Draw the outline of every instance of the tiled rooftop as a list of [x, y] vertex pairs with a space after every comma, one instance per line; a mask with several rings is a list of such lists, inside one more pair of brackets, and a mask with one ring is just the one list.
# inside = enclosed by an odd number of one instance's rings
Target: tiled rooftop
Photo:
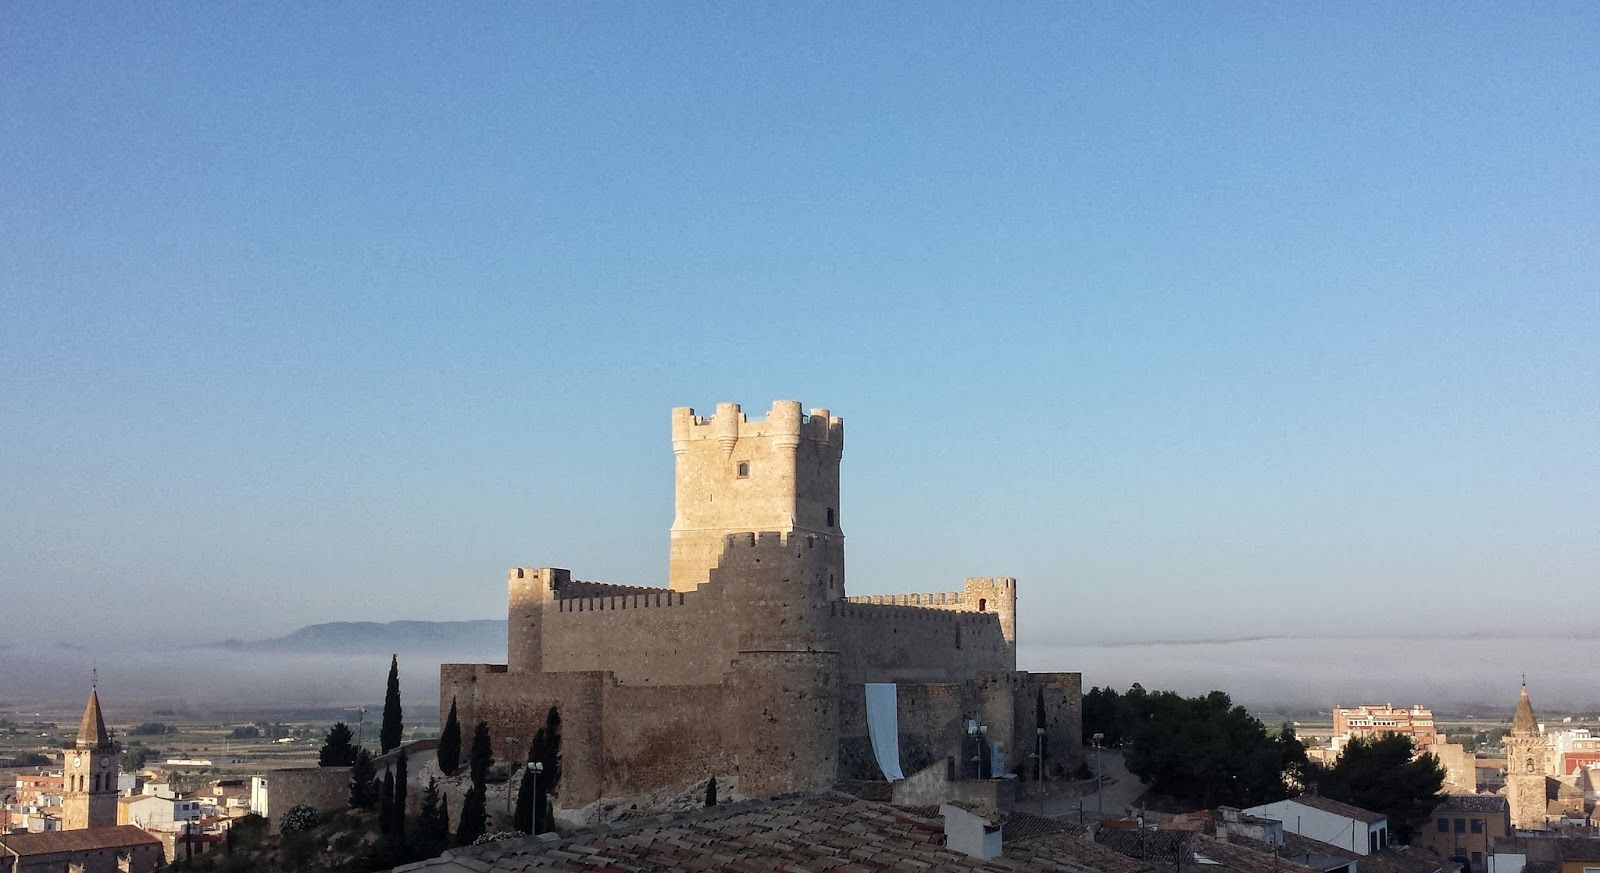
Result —
[[871, 873], [875, 871], [962, 871], [1086, 873], [1143, 873], [1153, 868], [1061, 831], [1006, 842], [1003, 857], [983, 862], [945, 849], [942, 820], [918, 816], [894, 807], [830, 791], [728, 805], [560, 837], [527, 838], [453, 850], [436, 859], [398, 869], [422, 873], [510, 873], [514, 871], [583, 871], [587, 873], [652, 873], [656, 871], [733, 871], [737, 873]]
[[1435, 814], [1454, 812], [1475, 812], [1479, 813], [1504, 812], [1509, 809], [1507, 799], [1503, 796], [1487, 794], [1449, 794], [1434, 810]]
[[8, 835], [0, 836], [0, 844], [20, 856], [26, 856], [122, 848], [151, 844], [159, 845], [159, 839], [134, 825], [117, 826]]
[[1292, 798], [1293, 802], [1369, 824], [1380, 822], [1386, 819], [1384, 815], [1322, 796], [1308, 795]]

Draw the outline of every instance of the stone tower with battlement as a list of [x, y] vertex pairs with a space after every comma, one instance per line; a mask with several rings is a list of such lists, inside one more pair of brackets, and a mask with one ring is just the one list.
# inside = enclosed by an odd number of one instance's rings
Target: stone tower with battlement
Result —
[[[531, 737], [554, 705], [563, 723], [563, 778], [555, 793], [558, 816], [591, 822], [595, 809], [647, 803], [715, 776], [738, 796], [757, 797], [825, 787], [842, 778], [872, 778], [865, 712], [865, 684], [890, 682], [897, 686], [906, 773], [970, 752], [963, 726], [970, 717], [988, 726], [990, 738], [1023, 760], [1043, 726], [1059, 773], [1080, 754], [1081, 686], [1078, 674], [1016, 671], [1016, 579], [1002, 576], [968, 578], [958, 590], [915, 594], [847, 596], [839, 494], [844, 422], [824, 408], [805, 413], [796, 401], [777, 401], [763, 419], [751, 420], [737, 404], [721, 403], [709, 418], [677, 408], [670, 417], [676, 488], [665, 589], [586, 581], [559, 567], [514, 567], [508, 573], [508, 645], [505, 665], [446, 664], [441, 669], [441, 718], [455, 702], [463, 726], [488, 721], [492, 738]], [[1046, 724], [1036, 726], [1037, 700], [1046, 701]]]
[[1506, 754], [1506, 791], [1513, 826], [1518, 829], [1540, 829], [1544, 827], [1547, 803], [1546, 772], [1547, 747], [1545, 738], [1540, 732], [1524, 681], [1520, 694], [1511, 729], [1504, 739]]
[[839, 517], [840, 471], [844, 437], [844, 421], [822, 408], [803, 416], [800, 402], [780, 400], [773, 404], [765, 420], [750, 420], [736, 403], [719, 404], [713, 417], [699, 417], [692, 408], [682, 407], [672, 410], [672, 445], [675, 458], [675, 515], [670, 533], [669, 588], [689, 591], [706, 582], [721, 556], [724, 538], [730, 534], [755, 531], [793, 533], [817, 537], [829, 543], [835, 595], [843, 588], [843, 535]]
[[96, 689], [92, 689], [75, 740], [63, 750], [63, 794], [62, 829], [69, 830], [117, 826], [117, 783], [119, 771], [118, 756], [105, 725]]

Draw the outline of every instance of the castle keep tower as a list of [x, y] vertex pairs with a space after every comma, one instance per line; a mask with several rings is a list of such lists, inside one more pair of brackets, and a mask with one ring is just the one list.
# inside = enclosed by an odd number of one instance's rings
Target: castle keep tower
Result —
[[774, 401], [766, 420], [749, 421], [736, 403], [718, 403], [714, 416], [701, 418], [689, 407], [672, 410], [672, 441], [675, 458], [675, 515], [670, 534], [669, 585], [674, 590], [689, 591], [708, 581], [711, 569], [717, 566], [727, 535], [754, 531], [808, 534], [819, 538], [830, 550], [832, 600], [844, 590], [843, 537], [839, 514], [839, 476], [844, 434], [843, 421], [825, 409], [813, 409], [807, 417], [798, 401]]
[[116, 806], [118, 769], [117, 755], [105, 726], [96, 689], [92, 689], [75, 741], [64, 750], [63, 763], [64, 784], [63, 829], [68, 830], [117, 826]]
[[1542, 829], [1545, 823], [1546, 801], [1546, 739], [1540, 734], [1524, 680], [1510, 733], [1505, 738], [1507, 777], [1506, 789], [1513, 827], [1520, 829]]

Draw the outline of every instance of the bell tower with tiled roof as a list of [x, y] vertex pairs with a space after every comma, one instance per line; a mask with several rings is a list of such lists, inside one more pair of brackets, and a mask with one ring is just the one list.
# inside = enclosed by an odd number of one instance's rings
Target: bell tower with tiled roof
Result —
[[1507, 779], [1506, 790], [1513, 826], [1519, 829], [1540, 829], [1545, 825], [1546, 802], [1546, 768], [1547, 750], [1545, 738], [1539, 730], [1524, 679], [1511, 729], [1505, 738]]
[[64, 795], [62, 821], [64, 830], [104, 827], [117, 826], [117, 782], [119, 770], [116, 751], [105, 725], [96, 687], [92, 687], [76, 738], [63, 752]]

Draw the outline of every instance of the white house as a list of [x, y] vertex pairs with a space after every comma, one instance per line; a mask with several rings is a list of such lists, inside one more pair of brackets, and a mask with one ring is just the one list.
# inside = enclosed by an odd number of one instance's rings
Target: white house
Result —
[[1285, 831], [1361, 855], [1367, 855], [1389, 845], [1387, 816], [1320, 796], [1304, 796], [1243, 809], [1243, 813], [1281, 821]]
[[119, 824], [128, 824], [151, 830], [172, 830], [183, 822], [200, 818], [201, 806], [200, 800], [168, 798], [151, 795], [137, 795], [118, 799], [119, 809]]

